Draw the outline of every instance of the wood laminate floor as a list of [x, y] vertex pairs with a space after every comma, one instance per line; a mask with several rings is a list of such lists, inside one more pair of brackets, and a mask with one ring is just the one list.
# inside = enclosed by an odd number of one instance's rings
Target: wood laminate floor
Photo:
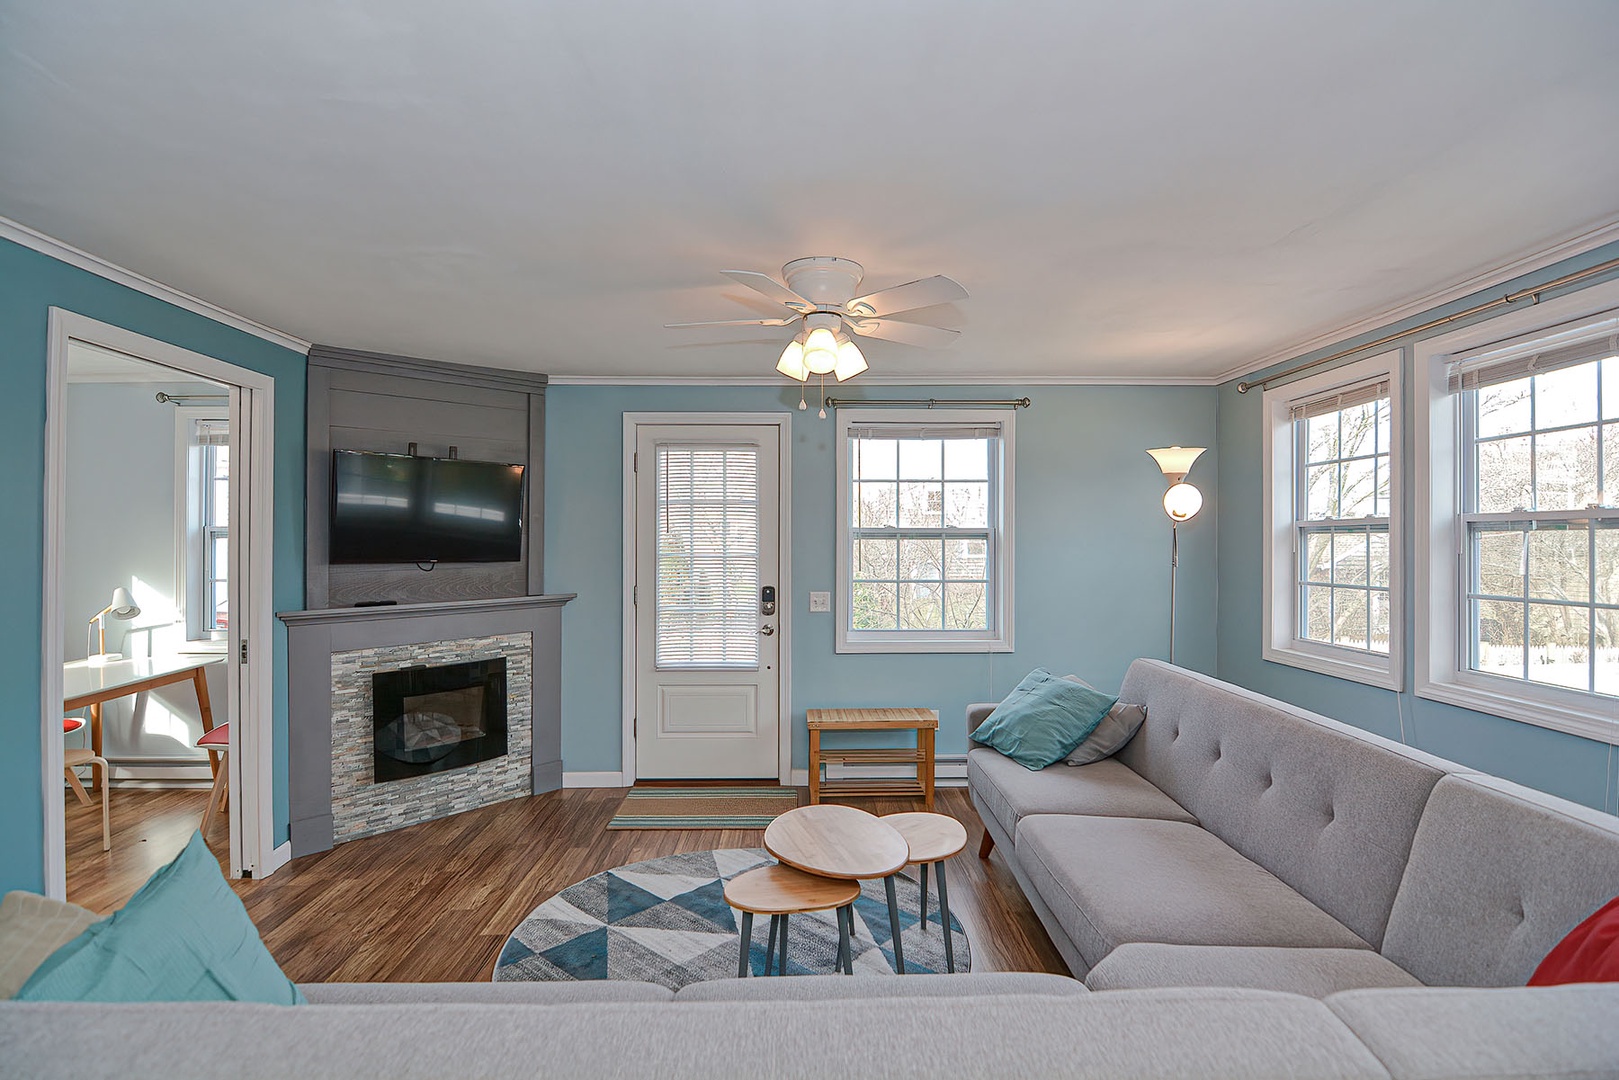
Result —
[[[294, 981], [486, 981], [507, 935], [532, 908], [574, 882], [618, 865], [685, 851], [762, 845], [762, 830], [606, 831], [605, 826], [623, 798], [623, 789], [572, 789], [508, 802], [339, 846], [332, 851], [295, 860], [266, 880], [232, 882], [276, 959]], [[83, 807], [67, 796], [68, 899], [106, 913], [126, 901], [151, 872], [173, 858], [200, 822], [207, 791], [113, 791], [113, 852], [100, 851], [99, 806]], [[951, 906], [971, 937], [974, 970], [1067, 971], [998, 852], [985, 862], [974, 855], [983, 829], [964, 788], [940, 788], [935, 807], [967, 825], [970, 846], [950, 864]], [[914, 799], [846, 800], [877, 814], [919, 809]], [[211, 831], [216, 850], [225, 845], [227, 825], [222, 814]]]

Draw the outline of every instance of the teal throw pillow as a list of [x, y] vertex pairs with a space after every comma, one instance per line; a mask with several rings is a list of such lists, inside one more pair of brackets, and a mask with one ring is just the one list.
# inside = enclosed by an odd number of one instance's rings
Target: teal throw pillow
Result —
[[15, 1000], [127, 1002], [180, 1001], [245, 1001], [287, 1005], [304, 1003], [303, 995], [275, 964], [243, 906], [221, 873], [217, 861], [198, 832], [172, 862], [156, 872], [122, 909], [93, 925], [48, 957], [19, 990]]
[[1030, 770], [1039, 770], [1068, 757], [1096, 728], [1117, 700], [1084, 684], [1057, 677], [1039, 667], [1026, 676], [973, 733], [971, 738], [999, 751]]

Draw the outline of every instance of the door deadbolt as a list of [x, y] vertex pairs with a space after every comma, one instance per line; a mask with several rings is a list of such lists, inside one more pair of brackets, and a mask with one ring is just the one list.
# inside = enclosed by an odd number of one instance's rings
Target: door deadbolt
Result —
[[761, 615], [770, 616], [776, 614], [776, 590], [774, 586], [766, 585], [761, 588]]

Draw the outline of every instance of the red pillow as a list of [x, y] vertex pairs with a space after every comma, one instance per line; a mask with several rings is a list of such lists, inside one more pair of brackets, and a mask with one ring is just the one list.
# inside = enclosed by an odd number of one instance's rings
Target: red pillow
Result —
[[1529, 987], [1572, 983], [1619, 982], [1619, 898], [1615, 898], [1581, 923], [1550, 951], [1529, 980]]

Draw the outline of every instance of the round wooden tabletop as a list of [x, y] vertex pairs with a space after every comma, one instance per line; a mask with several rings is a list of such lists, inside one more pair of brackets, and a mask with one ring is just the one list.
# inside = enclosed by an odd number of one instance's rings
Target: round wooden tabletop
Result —
[[857, 880], [884, 877], [904, 867], [909, 860], [909, 846], [903, 836], [874, 815], [852, 807], [835, 804], [817, 804], [796, 808], [777, 817], [765, 831], [764, 845], [771, 855], [794, 868], [825, 877]]
[[778, 864], [756, 868], [728, 881], [723, 889], [726, 902], [732, 907], [745, 912], [773, 915], [827, 910], [853, 903], [860, 896], [860, 886], [853, 880], [831, 878], [804, 872], [785, 865]]
[[923, 812], [909, 812], [882, 816], [879, 820], [898, 831], [908, 844], [910, 863], [933, 863], [954, 856], [964, 849], [967, 843], [967, 830], [958, 820], [947, 815]]

